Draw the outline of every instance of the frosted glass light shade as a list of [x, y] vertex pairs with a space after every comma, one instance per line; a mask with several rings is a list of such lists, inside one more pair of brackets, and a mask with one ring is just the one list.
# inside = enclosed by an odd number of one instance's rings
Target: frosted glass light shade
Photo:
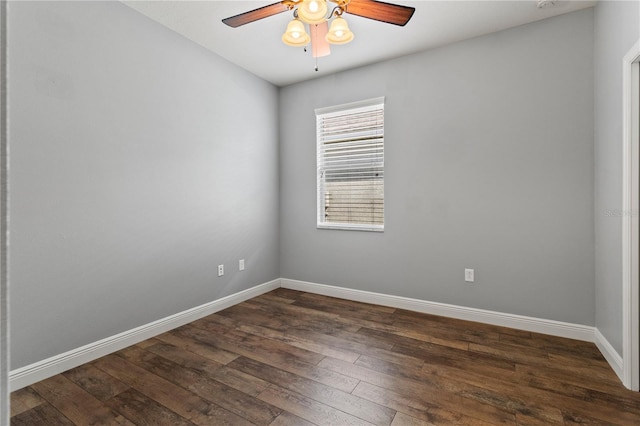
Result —
[[282, 36], [282, 40], [285, 44], [296, 47], [300, 47], [309, 44], [310, 40], [310, 36], [306, 32], [306, 31], [302, 22], [296, 19], [290, 21], [285, 32]]
[[354, 34], [350, 30], [346, 21], [346, 20], [339, 16], [333, 20], [333, 21], [327, 34], [325, 38], [326, 41], [332, 44], [344, 44], [348, 43], [353, 40]]
[[303, 0], [302, 3], [298, 7], [298, 17], [304, 22], [311, 24], [318, 24], [326, 21], [326, 17], [328, 8], [326, 0]]

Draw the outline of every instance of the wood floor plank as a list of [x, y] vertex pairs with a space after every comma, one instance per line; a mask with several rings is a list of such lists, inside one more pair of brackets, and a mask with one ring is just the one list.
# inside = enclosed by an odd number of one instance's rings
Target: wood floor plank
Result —
[[266, 362], [267, 364], [272, 365], [285, 371], [301, 376], [346, 392], [351, 392], [358, 383], [359, 380], [318, 366], [305, 364], [300, 362], [289, 363], [285, 365]]
[[625, 398], [634, 397], [637, 393], [629, 393], [629, 391], [620, 385], [619, 379], [615, 378], [615, 373], [611, 372], [611, 377], [608, 373], [605, 380], [598, 378], [596, 380], [588, 374], [589, 369], [582, 369], [582, 371], [569, 370], [565, 367], [561, 367], [556, 365], [551, 365], [543, 369], [517, 364], [516, 371], [520, 377], [520, 382], [531, 383], [531, 380], [538, 379], [556, 383], [558, 387], [566, 384], [584, 387], [584, 388], [602, 392], [613, 395], [619, 396]]
[[[471, 390], [481, 388], [499, 395], [508, 395], [512, 406], [522, 419], [529, 417], [528, 423], [533, 423], [532, 417], [547, 418], [545, 424], [559, 423], [559, 413], [566, 407], [571, 407], [575, 414], [586, 417], [590, 417], [621, 424], [633, 423], [640, 420], [640, 416], [634, 412], [630, 412], [625, 404], [615, 404], [616, 410], [611, 410], [612, 404], [597, 400], [585, 400], [583, 395], [579, 393], [567, 395], [551, 390], [541, 390], [535, 387], [529, 386], [524, 382], [520, 385], [506, 382], [498, 378], [490, 379], [473, 372], [464, 372], [442, 369], [440, 375], [446, 379], [446, 383], [451, 387], [455, 387], [461, 391], [465, 390], [464, 384], [472, 386]], [[640, 394], [628, 391], [627, 396], [630, 400], [640, 399]], [[468, 397], [483, 398], [482, 391], [467, 394]]]
[[62, 375], [57, 375], [47, 379], [36, 383], [31, 386], [38, 394], [74, 423], [79, 424], [127, 424], [128, 422], [118, 414], [114, 412], [97, 399], [80, 387]]
[[[439, 425], [474, 425], [478, 426], [501, 425], [516, 425], [515, 415], [508, 413], [501, 413], [497, 416], [493, 415], [487, 416], [482, 410], [477, 411], [470, 407], [465, 407], [464, 413], [455, 408], [455, 404], [461, 405], [465, 404], [459, 396], [451, 395], [446, 397], [452, 404], [444, 403], [437, 392], [431, 391], [422, 392], [419, 394], [404, 392], [400, 389], [392, 390], [379, 387], [362, 381], [353, 393], [364, 398], [392, 408], [407, 415], [428, 423]], [[481, 420], [488, 417], [492, 421]]]
[[342, 306], [333, 306], [330, 301], [319, 301], [306, 299], [302, 299], [295, 302], [291, 305], [299, 308], [303, 308], [307, 310], [314, 310], [328, 314], [337, 315], [348, 318], [368, 320], [385, 324], [389, 324], [393, 323], [393, 318], [391, 313], [384, 313], [376, 311], [368, 311], [358, 307], [353, 307], [351, 310]]
[[436, 344], [441, 346], [464, 350], [468, 350], [470, 342], [462, 338], [462, 335], [459, 335], [454, 338], [443, 333], [433, 332], [428, 328], [406, 328], [406, 326], [398, 326], [394, 324], [392, 333], [403, 336], [422, 341], [425, 343]]
[[262, 305], [248, 303], [246, 302], [240, 305], [237, 305], [191, 323], [191, 325], [203, 329], [214, 329], [218, 326], [225, 327], [232, 329], [237, 327], [242, 324], [260, 324], [265, 327], [282, 331], [287, 328], [289, 323], [288, 319], [262, 309]]
[[278, 296], [272, 293], [266, 293], [252, 299], [254, 301], [262, 303], [267, 303], [286, 304], [290, 304], [296, 301], [296, 299], [292, 299], [284, 297]]
[[[356, 332], [361, 326], [353, 321], [346, 321], [337, 314], [320, 311], [292, 304], [276, 306], [272, 304], [246, 302], [241, 305], [237, 305], [212, 316], [216, 321], [221, 316], [232, 320], [236, 327], [241, 324], [252, 323], [280, 331], [284, 331], [290, 327], [307, 328], [328, 333], [344, 330], [345, 331]], [[202, 320], [207, 321], [207, 317]]]
[[474, 322], [466, 320], [452, 318], [397, 309], [393, 316], [396, 320], [396, 324], [400, 323], [404, 324], [405, 328], [420, 328], [445, 332], [455, 331], [457, 335], [464, 335], [470, 333], [484, 336], [486, 341], [499, 341], [499, 334], [507, 334], [522, 338], [531, 338], [533, 333], [526, 331], [506, 328], [494, 325]]
[[498, 358], [508, 361], [521, 364], [523, 363], [535, 365], [545, 365], [549, 364], [549, 354], [543, 350], [534, 350], [533, 348], [529, 348], [526, 352], [514, 350], [515, 348], [511, 345], [503, 343], [492, 343], [490, 346], [476, 343], [469, 343], [469, 351], [475, 352], [488, 355], [492, 355]]
[[158, 340], [154, 338], [150, 338], [150, 339], [145, 340], [136, 344], [138, 346], [144, 349], [145, 348], [153, 345], [158, 343], [159, 342]]
[[400, 382], [396, 377], [350, 363], [340, 360], [327, 357], [318, 365], [323, 369], [337, 373], [351, 378], [355, 380], [357, 385], [359, 381], [364, 381], [370, 383], [386, 388], [392, 389], [400, 385], [401, 387], [405, 383]]
[[[423, 340], [428, 343], [433, 343], [467, 350], [470, 343], [475, 343], [489, 345], [502, 342], [501, 336], [507, 336], [507, 334], [500, 334], [501, 329], [496, 326], [481, 324], [480, 325], [468, 321], [456, 320], [450, 319], [452, 323], [443, 322], [440, 317], [428, 316], [426, 320], [420, 321], [417, 316], [405, 317], [398, 315], [394, 315], [395, 320], [392, 327], [398, 330], [398, 334], [404, 333], [419, 340]], [[526, 336], [518, 337], [515, 339], [531, 340], [530, 333], [526, 332]], [[535, 345], [530, 346], [534, 348], [539, 347]]]
[[399, 329], [392, 326], [381, 329], [380, 327], [372, 328], [364, 325], [358, 330], [357, 334], [364, 335], [382, 340], [390, 343], [394, 346], [399, 345], [405, 347], [411, 347], [417, 349], [424, 343], [424, 341], [401, 335], [396, 333]]
[[377, 425], [386, 426], [392, 421], [395, 411], [331, 387], [281, 370], [246, 358], [242, 357], [233, 361], [229, 366], [249, 374], [254, 375], [281, 387], [317, 401]]
[[590, 402], [608, 405], [615, 405], [626, 411], [632, 412], [640, 415], [640, 394], [638, 393], [621, 396], [590, 389], [580, 386], [570, 384], [560, 383], [556, 381], [538, 377], [532, 379], [528, 382], [528, 386], [540, 390], [544, 390], [554, 394], [559, 394], [567, 397], [576, 398]]
[[370, 349], [373, 348], [385, 350], [390, 350], [395, 344], [386, 337], [388, 336], [380, 336], [372, 334], [361, 333], [361, 328], [356, 332], [351, 332], [342, 330], [336, 331], [331, 334], [335, 337], [347, 341], [362, 345], [364, 345]]
[[408, 317], [402, 313], [408, 311], [397, 310], [393, 315], [393, 321], [389, 324], [384, 324], [358, 319], [362, 326], [372, 330], [376, 330], [388, 332], [399, 336], [403, 336], [417, 340], [466, 350], [470, 341], [488, 342], [493, 340], [498, 341], [498, 333], [486, 330], [467, 327], [468, 324], [473, 324], [466, 321], [459, 322], [466, 327], [452, 327], [439, 321], [433, 320], [440, 318], [431, 315], [421, 314], [415, 315]]
[[211, 334], [208, 329], [197, 329], [193, 326], [190, 330], [193, 337], [201, 342], [213, 344], [218, 347], [237, 354], [259, 354], [268, 358], [279, 359], [285, 362], [291, 359], [296, 359], [309, 364], [315, 365], [323, 359], [323, 355], [310, 351], [291, 346], [273, 339], [269, 339], [240, 331], [241, 330], [224, 330], [224, 334], [218, 334], [215, 339], [211, 339]]
[[255, 314], [273, 318], [284, 318], [288, 317], [292, 319], [300, 318], [304, 318], [311, 320], [329, 321], [338, 319], [340, 317], [338, 314], [297, 305], [297, 302], [286, 305], [279, 305], [262, 303], [258, 300], [253, 299], [241, 305], [237, 305], [220, 312], [218, 314], [233, 318], [239, 315]]
[[299, 301], [294, 302], [293, 304], [283, 305], [273, 305], [273, 304], [266, 306], [257, 300], [250, 302], [254, 304], [261, 310], [281, 316], [290, 316], [294, 318], [300, 318], [305, 317], [310, 319], [333, 320], [338, 319], [341, 315], [334, 310], [336, 309], [317, 309], [313, 307], [308, 307], [301, 305]]
[[222, 349], [210, 344], [204, 343], [194, 338], [189, 332], [190, 328], [186, 327], [181, 327], [179, 328], [163, 334], [156, 337], [156, 339], [181, 348], [187, 351], [192, 352], [203, 357], [222, 364], [226, 364], [232, 361], [240, 355]]
[[224, 365], [189, 351], [170, 345], [166, 344], [162, 343], [147, 346], [146, 350], [174, 362], [183, 367], [191, 369], [201, 374], [208, 376], [221, 383], [252, 396], [256, 396], [268, 386], [266, 382], [233, 369], [228, 368]]
[[284, 410], [269, 426], [315, 426], [315, 424], [307, 421]]
[[162, 342], [145, 347], [145, 350], [172, 361], [185, 368], [188, 368], [196, 371], [202, 374], [209, 375], [215, 374], [224, 364], [209, 359], [189, 351], [186, 351], [176, 346]]
[[105, 402], [111, 409], [118, 412], [130, 420], [136, 425], [141, 426], [169, 425], [184, 426], [195, 425], [193, 423], [158, 403], [148, 398], [134, 389], [130, 389], [113, 397]]
[[232, 388], [226, 385], [194, 371], [183, 367], [171, 361], [135, 347], [131, 347], [118, 352], [118, 354], [134, 364], [193, 393], [206, 400], [215, 399], [215, 403], [225, 409], [258, 425], [268, 425], [282, 412], [276, 408], [250, 395]]
[[434, 424], [432, 423], [415, 418], [401, 412], [397, 412], [397, 413], [392, 422], [390, 426], [434, 426]]
[[356, 341], [350, 337], [358, 334], [346, 333], [337, 333], [327, 334], [310, 330], [299, 329], [291, 327], [286, 334], [295, 338], [308, 338], [334, 350], [371, 355], [403, 365], [421, 366], [424, 362], [423, 360], [404, 354], [392, 351], [393, 346], [390, 342], [383, 348]]
[[371, 426], [372, 424], [324, 404], [277, 386], [273, 385], [259, 395], [260, 399], [317, 425], [322, 426], [350, 425], [357, 426]]
[[268, 349], [263, 348], [258, 345], [247, 347], [240, 339], [234, 340], [236, 336], [224, 335], [218, 335], [213, 337], [205, 331], [199, 329], [193, 331], [192, 334], [195, 338], [200, 339], [205, 343], [218, 345], [229, 351], [237, 354], [284, 370], [337, 388], [338, 389], [349, 392], [356, 386], [358, 381], [349, 377], [317, 367], [316, 365], [307, 363], [290, 354], [281, 354]]
[[68, 426], [74, 426], [74, 423], [57, 410], [50, 404], [45, 402], [33, 408], [11, 417], [11, 426], [26, 426], [45, 425]]
[[601, 389], [610, 390], [617, 389], [626, 394], [626, 389], [620, 386], [620, 380], [613, 371], [594, 370], [588, 367], [578, 366], [557, 365], [552, 363], [542, 366], [538, 364], [528, 364], [516, 363], [516, 370], [519, 374], [526, 375], [532, 378], [541, 375], [551, 376], [553, 378], [567, 382], [573, 381], [578, 384], [594, 389]]
[[100, 370], [91, 364], [84, 364], [80, 366], [62, 373], [63, 376], [75, 383], [87, 392], [102, 401], [109, 399], [116, 395], [129, 389], [130, 387], [104, 372]]
[[327, 369], [295, 360], [289, 360], [289, 362], [284, 362], [263, 357], [250, 356], [249, 354], [248, 358], [252, 359], [297, 375], [335, 388], [342, 391], [351, 392], [358, 383], [358, 379], [353, 378]]
[[598, 401], [585, 401], [578, 397], [570, 397], [556, 393], [551, 393], [537, 389], [533, 387], [513, 388], [511, 394], [518, 398], [523, 399], [528, 398], [536, 401], [543, 406], [552, 407], [561, 411], [565, 407], [571, 407], [571, 410], [578, 415], [616, 424], [624, 425], [631, 424], [631, 425], [640, 424], [640, 416], [634, 412], [631, 412], [622, 407]]
[[619, 426], [621, 425], [598, 419], [591, 418], [582, 415], [578, 415], [573, 413], [566, 412], [563, 413], [564, 417], [564, 421], [566, 426]]
[[564, 422], [562, 412], [557, 408], [545, 404], [541, 405], [525, 398], [521, 398], [517, 395], [509, 394], [502, 391], [497, 391], [489, 389], [485, 386], [477, 386], [466, 383], [458, 382], [458, 386], [455, 386], [458, 390], [457, 394], [465, 398], [465, 401], [472, 400], [487, 406], [492, 406], [514, 414], [517, 419], [527, 419], [531, 422], [550, 425], [563, 425]]
[[[211, 418], [221, 415], [225, 412], [218, 407], [214, 406], [210, 402], [179, 386], [129, 362], [119, 356], [112, 354], [93, 361], [96, 367], [117, 378], [151, 399], [159, 403], [192, 422], [201, 425], [211, 425]], [[237, 420], [242, 421], [241, 417]]]
[[280, 297], [282, 297], [288, 299], [297, 300], [304, 296], [306, 293], [302, 291], [294, 290], [282, 287], [280, 287], [268, 293]]
[[[522, 380], [522, 375], [517, 372], [515, 363], [493, 357], [493, 356], [443, 347], [436, 345], [423, 346], [421, 349], [406, 348], [398, 345], [393, 349], [402, 353], [410, 353], [417, 357], [422, 356], [425, 361], [421, 369], [423, 373], [427, 373], [430, 375], [440, 375], [444, 372], [448, 373], [453, 369], [463, 374], [470, 373], [490, 380], [495, 377], [499, 377], [503, 381], [507, 381], [511, 383], [520, 383]], [[364, 356], [360, 362], [365, 362], [368, 358]]]
[[274, 339], [293, 346], [327, 356], [344, 360], [350, 362], [354, 362], [360, 355], [360, 353], [352, 351], [339, 349], [327, 346], [321, 343], [317, 343], [312, 339], [305, 336], [297, 335], [293, 335], [284, 331], [275, 330], [261, 326], [251, 325], [239, 325], [238, 330], [248, 333], [258, 335], [269, 338]]
[[11, 417], [15, 416], [42, 404], [46, 401], [38, 395], [31, 387], [26, 387], [10, 394], [10, 412]]
[[578, 356], [574, 353], [563, 352], [545, 347], [544, 349], [547, 353], [549, 358], [553, 363], [574, 366], [578, 365], [593, 369], [601, 369], [608, 372], [610, 367], [602, 362], [605, 360], [602, 356], [598, 357], [592, 357], [588, 353], [583, 356]]
[[313, 293], [301, 293], [297, 300], [303, 300], [314, 301], [322, 305], [336, 307], [341, 307], [346, 310], [351, 311], [361, 311], [369, 313], [374, 312], [378, 312], [382, 314], [391, 314], [397, 311], [397, 308], [354, 301], [347, 300]]
[[[233, 317], [221, 314], [227, 312], [227, 310], [224, 310], [202, 318], [197, 321], [192, 322], [190, 325], [198, 327], [207, 329], [209, 326], [209, 324], [226, 327], [230, 329], [236, 328], [243, 323], [242, 321]], [[252, 309], [252, 312], [254, 312], [259, 308], [249, 305], [245, 305], [246, 302], [241, 305], [235, 305], [243, 308]], [[250, 323], [255, 323], [255, 318], [250, 318], [246, 320]], [[285, 324], [285, 322], [281, 322], [281, 324]]]
[[537, 418], [549, 424], [563, 425], [562, 414], [557, 408], [540, 406], [534, 402], [527, 401], [505, 392], [513, 384], [501, 381], [493, 381], [494, 387], [486, 386], [492, 380], [486, 376], [482, 381], [471, 382], [467, 379], [467, 373], [461, 373], [456, 379], [446, 380], [441, 380], [440, 376], [429, 373], [425, 374], [426, 369], [419, 370], [408, 368], [402, 368], [394, 364], [377, 359], [363, 356], [355, 364], [398, 377], [422, 382], [426, 379], [438, 378], [441, 389], [462, 396], [465, 404], [469, 405], [469, 399], [486, 406], [492, 406], [497, 409], [527, 417]]
[[375, 425], [488, 425], [553, 426], [597, 425], [640, 426], [640, 394], [625, 389], [594, 343], [355, 302], [279, 288], [23, 389], [11, 394], [11, 425], [164, 424], [297, 426], [358, 424]]
[[531, 336], [527, 338], [506, 334], [500, 333], [500, 342], [512, 344], [518, 347], [528, 346], [546, 349], [549, 353], [566, 354], [570, 354], [574, 355], [579, 359], [584, 357], [604, 361], [606, 362], [595, 344], [591, 342], [581, 341], [536, 333], [531, 333]]
[[[438, 407], [455, 412], [459, 412], [470, 417], [475, 417], [490, 423], [505, 424], [513, 424], [515, 418], [513, 414], [498, 407], [489, 405], [467, 398], [463, 398], [459, 395], [446, 389], [437, 377], [422, 376], [417, 379], [394, 376], [367, 367], [350, 364], [337, 360], [327, 358], [321, 362], [320, 366], [362, 380], [352, 394], [365, 397], [361, 393], [363, 386], [373, 385], [386, 391], [399, 393], [408, 399], [416, 399], [418, 404], [427, 404], [426, 407]], [[378, 400], [372, 401], [380, 404]], [[422, 405], [420, 409], [426, 408]]]
[[214, 373], [211, 378], [230, 387], [255, 397], [263, 391], [269, 386], [269, 383], [263, 380], [232, 368], [225, 366]]

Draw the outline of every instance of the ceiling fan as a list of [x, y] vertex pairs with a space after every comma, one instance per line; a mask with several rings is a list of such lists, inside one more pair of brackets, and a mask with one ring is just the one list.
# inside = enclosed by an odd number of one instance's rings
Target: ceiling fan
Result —
[[[400, 26], [406, 25], [413, 15], [415, 8], [373, 0], [282, 0], [282, 1], [223, 19], [222, 22], [231, 27], [237, 27], [271, 16], [288, 11], [293, 11], [293, 20], [289, 22], [286, 30], [282, 37], [282, 41], [287, 45], [300, 47], [311, 44], [312, 56], [316, 58], [330, 54], [329, 44], [345, 44], [353, 40], [354, 36], [342, 15], [345, 13]], [[308, 24], [311, 35], [307, 34], [304, 24]], [[336, 6], [330, 7], [329, 3], [334, 3]], [[331, 27], [327, 24], [332, 18]]]

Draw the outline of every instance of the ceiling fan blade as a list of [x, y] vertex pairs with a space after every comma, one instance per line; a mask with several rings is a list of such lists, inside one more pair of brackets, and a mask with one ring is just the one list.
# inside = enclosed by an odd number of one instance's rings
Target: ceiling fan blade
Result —
[[387, 3], [375, 0], [349, 0], [345, 11], [350, 14], [400, 26], [406, 25], [413, 15], [415, 8], [411, 7]]
[[269, 5], [260, 8], [223, 19], [222, 22], [231, 27], [235, 28], [245, 24], [249, 23], [271, 16], [284, 12], [289, 11], [289, 6], [284, 3], [286, 2], [280, 2]]
[[309, 25], [312, 53], [312, 57], [316, 58], [319, 57], [326, 56], [330, 54], [330, 44], [326, 41], [325, 37], [328, 32], [328, 23], [326, 22], [320, 23], [322, 24]]

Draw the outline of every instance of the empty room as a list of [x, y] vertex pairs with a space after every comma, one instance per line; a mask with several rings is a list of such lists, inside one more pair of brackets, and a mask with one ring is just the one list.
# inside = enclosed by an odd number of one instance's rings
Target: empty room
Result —
[[246, 1], [16, 1], [0, 2], [2, 78], [2, 186], [2, 280], [0, 312], [0, 424], [23, 425], [579, 425], [640, 425], [639, 369], [640, 147], [640, 1], [428, 1], [322, 0]]

